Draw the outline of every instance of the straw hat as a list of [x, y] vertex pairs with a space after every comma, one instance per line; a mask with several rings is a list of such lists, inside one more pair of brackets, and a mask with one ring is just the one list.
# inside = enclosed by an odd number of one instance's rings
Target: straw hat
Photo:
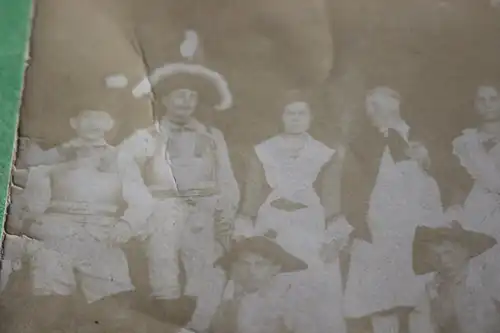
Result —
[[488, 235], [481, 233], [463, 229], [457, 221], [454, 221], [451, 227], [446, 227], [432, 228], [424, 226], [417, 226], [413, 243], [413, 269], [416, 275], [421, 275], [438, 270], [438, 265], [433, 258], [435, 257], [431, 251], [431, 245], [436, 245], [445, 241], [449, 241], [460, 245], [468, 250], [469, 258], [475, 257], [483, 253], [498, 243], [496, 239]]

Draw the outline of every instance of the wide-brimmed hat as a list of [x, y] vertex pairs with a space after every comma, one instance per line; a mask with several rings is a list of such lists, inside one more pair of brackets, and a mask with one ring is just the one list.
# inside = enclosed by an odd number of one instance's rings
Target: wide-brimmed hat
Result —
[[280, 273], [300, 271], [307, 269], [308, 265], [300, 259], [287, 252], [278, 244], [264, 236], [255, 236], [240, 241], [234, 244], [231, 250], [217, 260], [213, 265], [222, 267], [228, 273], [232, 264], [237, 261], [242, 253], [253, 253], [270, 260], [281, 267]]
[[435, 259], [435, 255], [431, 251], [431, 245], [436, 245], [445, 241], [449, 241], [460, 245], [468, 250], [469, 258], [475, 257], [483, 253], [498, 243], [496, 239], [490, 236], [485, 234], [464, 229], [457, 221], [454, 221], [450, 227], [444, 227], [432, 228], [424, 226], [417, 226], [413, 243], [413, 269], [416, 275], [421, 275], [438, 270], [438, 265]]
[[157, 95], [164, 95], [178, 89], [189, 89], [205, 95], [209, 100], [214, 91], [218, 98], [217, 103], [214, 108], [218, 110], [226, 110], [233, 106], [233, 97], [227, 82], [223, 76], [217, 72], [198, 64], [180, 63], [170, 63], [155, 70], [152, 74], [145, 78], [135, 86], [133, 93], [136, 97], [140, 97], [151, 92]]

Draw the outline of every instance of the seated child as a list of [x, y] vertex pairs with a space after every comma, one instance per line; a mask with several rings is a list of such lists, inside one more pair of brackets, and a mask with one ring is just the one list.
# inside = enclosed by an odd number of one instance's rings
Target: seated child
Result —
[[496, 244], [496, 240], [488, 235], [463, 229], [458, 222], [453, 222], [451, 227], [430, 228], [423, 226], [417, 227], [413, 244], [413, 268], [416, 274], [420, 275], [434, 272], [434, 278], [427, 287], [426, 301], [430, 320], [435, 333], [495, 333], [500, 332], [500, 317], [495, 305], [495, 301], [482, 286], [470, 285], [468, 263], [473, 258], [488, 250]]
[[306, 269], [308, 264], [288, 253], [280, 246], [271, 240], [263, 236], [256, 236], [239, 241], [226, 255], [217, 260], [215, 264], [223, 268], [228, 275], [229, 280], [223, 300], [212, 322], [211, 333], [251, 333], [274, 332], [278, 333], [293, 332], [293, 323], [286, 318], [286, 306], [294, 306], [285, 300], [289, 286], [279, 279], [279, 275]]

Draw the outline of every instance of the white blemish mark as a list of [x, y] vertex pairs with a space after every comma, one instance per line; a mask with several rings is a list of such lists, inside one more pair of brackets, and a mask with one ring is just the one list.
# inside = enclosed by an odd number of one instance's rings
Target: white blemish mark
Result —
[[144, 78], [138, 85], [136, 85], [132, 92], [134, 96], [134, 97], [138, 98], [148, 94], [151, 92], [152, 86], [148, 78]]
[[122, 74], [118, 74], [116, 75], [111, 75], [107, 77], [106, 77], [105, 81], [108, 88], [123, 88], [127, 86], [128, 84], [128, 79]]
[[[177, 74], [185, 74], [202, 77], [214, 84], [220, 96], [220, 102], [213, 107], [217, 110], [225, 110], [229, 108], [233, 105], [233, 97], [229, 88], [228, 83], [221, 74], [202, 65], [193, 63], [171, 63], [155, 69], [151, 74], [143, 79], [134, 87], [132, 92], [135, 98], [139, 98], [152, 93], [152, 87], [165, 78], [173, 76]], [[198, 47], [199, 41], [197, 33], [193, 30], [187, 30], [185, 33], [185, 39], [180, 47], [180, 51], [183, 57], [191, 61]]]
[[180, 46], [180, 52], [183, 57], [189, 59], [187, 60], [192, 60], [194, 55], [195, 54], [199, 44], [199, 39], [197, 34], [196, 31], [192, 30], [187, 30], [185, 33], [185, 38], [181, 45]]
[[491, 6], [495, 8], [500, 9], [500, 0], [490, 0], [490, 2]]

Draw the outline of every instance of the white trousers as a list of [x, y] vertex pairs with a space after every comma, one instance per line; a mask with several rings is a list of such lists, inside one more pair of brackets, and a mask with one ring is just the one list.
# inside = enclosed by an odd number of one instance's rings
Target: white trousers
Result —
[[153, 292], [153, 297], [160, 299], [174, 299], [181, 296], [181, 286], [179, 280], [180, 268], [179, 255], [186, 273], [186, 277], [184, 295], [196, 297], [197, 305], [191, 321], [188, 327], [201, 332], [207, 330], [221, 300], [226, 278], [223, 270], [214, 266], [214, 262], [223, 252], [222, 246], [215, 240], [214, 227], [214, 215], [217, 197], [198, 198], [197, 204], [192, 206], [188, 205], [181, 199], [176, 198], [157, 201], [156, 208], [149, 222], [150, 233], [147, 252], [149, 261], [150, 281]]
[[88, 301], [93, 302], [111, 295], [135, 289], [129, 276], [128, 263], [125, 255], [120, 248], [109, 245], [106, 240], [109, 229], [117, 220], [113, 218], [52, 213], [43, 215], [30, 227], [30, 232], [38, 239], [42, 240], [43, 246], [32, 255], [32, 272], [34, 292], [37, 295], [69, 295], [76, 291], [77, 283], [76, 272], [82, 290]]

